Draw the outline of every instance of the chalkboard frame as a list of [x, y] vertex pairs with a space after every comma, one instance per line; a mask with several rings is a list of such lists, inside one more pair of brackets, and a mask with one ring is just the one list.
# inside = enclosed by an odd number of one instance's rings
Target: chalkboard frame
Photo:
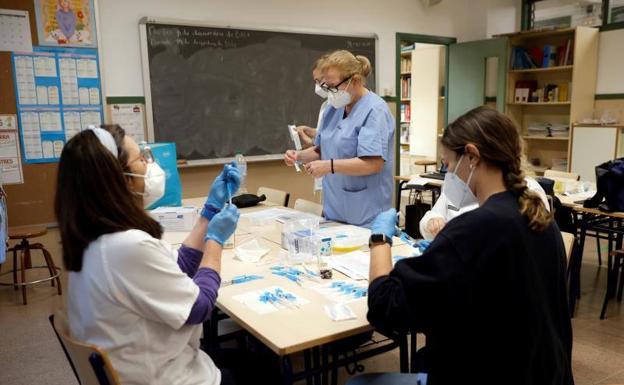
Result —
[[[306, 34], [346, 37], [371, 38], [375, 41], [375, 53], [374, 68], [376, 72], [374, 88], [378, 90], [379, 77], [378, 73], [379, 49], [379, 36], [375, 33], [341, 33], [333, 31], [328, 32], [316, 29], [300, 28], [267, 27], [248, 25], [233, 25], [225, 23], [198, 21], [170, 18], [156, 18], [144, 17], [139, 20], [139, 28], [143, 83], [145, 99], [145, 109], [147, 129], [147, 140], [151, 142], [155, 141], [153, 111], [152, 105], [147, 33], [147, 24], [161, 24], [197, 27], [228, 28], [244, 30], [248, 30], [256, 32], [276, 32]], [[229, 157], [223, 158], [189, 160], [184, 164], [178, 167], [188, 167], [214, 165], [226, 164], [234, 159]], [[283, 159], [283, 154], [266, 154], [268, 155], [246, 156], [245, 158], [247, 162], [259, 162], [280, 160]], [[286, 127], [284, 130], [286, 136]]]

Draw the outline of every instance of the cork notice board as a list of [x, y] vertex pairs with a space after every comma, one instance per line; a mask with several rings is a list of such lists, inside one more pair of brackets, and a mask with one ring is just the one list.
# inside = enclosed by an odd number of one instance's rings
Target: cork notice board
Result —
[[[31, 165], [22, 163], [23, 167], [24, 183], [19, 185], [6, 185], [9, 222], [9, 226], [16, 226], [32, 224], [44, 224], [56, 222], [54, 211], [54, 198], [56, 186], [57, 163], [36, 164]], [[17, 110], [10, 52], [0, 52], [0, 114], [16, 114]], [[29, 11], [30, 27], [33, 44], [38, 46], [34, 0], [1, 0], [0, 8]]]

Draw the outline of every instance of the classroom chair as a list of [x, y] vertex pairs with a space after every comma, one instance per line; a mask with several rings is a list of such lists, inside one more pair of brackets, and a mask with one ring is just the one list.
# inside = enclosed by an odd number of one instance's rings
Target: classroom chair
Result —
[[[30, 243], [28, 239], [39, 237], [47, 234], [47, 228], [44, 226], [26, 226], [22, 227], [12, 227], [8, 229], [8, 235], [10, 240], [18, 240], [22, 241], [6, 251], [13, 254], [13, 265], [12, 269], [13, 283], [3, 283], [0, 285], [9, 286], [13, 286], [16, 291], [21, 287], [23, 304], [27, 305], [27, 286], [48, 281], [50, 281], [52, 287], [56, 284], [58, 295], [62, 295], [62, 289], [60, 279], [60, 269], [56, 267], [50, 254], [44, 246], [40, 243]], [[47, 269], [49, 273], [49, 277], [28, 281], [26, 279], [26, 271], [32, 269]], [[32, 266], [32, 250], [41, 250], [46, 265]], [[19, 266], [17, 256], [19, 251]], [[18, 270], [20, 273], [20, 279], [18, 279]]]
[[421, 166], [424, 168], [424, 172], [426, 173], [428, 169], [429, 166], [433, 166], [435, 172], [435, 168], [437, 164], [436, 160], [434, 159], [425, 158], [423, 157], [424, 158], [419, 158], [415, 160], [414, 164], [417, 166]]
[[608, 267], [607, 280], [607, 289], [605, 293], [603, 305], [601, 310], [600, 319], [604, 319], [606, 315], [607, 306], [610, 299], [615, 298], [617, 292], [617, 299], [620, 303], [624, 295], [624, 250], [614, 250], [609, 255], [607, 266]]
[[70, 365], [78, 381], [82, 385], [119, 385], [120, 381], [117, 373], [111, 363], [106, 352], [97, 346], [78, 341], [70, 336], [68, 321], [66, 315], [62, 310], [58, 310], [55, 314], [49, 316], [49, 320]]
[[322, 216], [323, 210], [323, 206], [317, 203], [300, 198], [295, 201], [294, 208], [296, 210], [312, 214], [319, 216]]
[[566, 255], [567, 260], [567, 264], [569, 265], [572, 253], [573, 245], [575, 238], [573, 234], [565, 232], [562, 231], [561, 234], [563, 239]]
[[289, 202], [290, 194], [284, 191], [271, 188], [267, 187], [259, 187], [258, 190], [257, 195], [260, 196], [264, 194], [266, 197], [266, 201], [268, 201], [281, 206], [287, 207]]

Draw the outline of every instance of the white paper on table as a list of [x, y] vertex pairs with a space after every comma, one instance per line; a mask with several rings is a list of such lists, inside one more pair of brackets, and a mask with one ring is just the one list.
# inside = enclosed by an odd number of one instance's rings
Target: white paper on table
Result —
[[407, 182], [406, 186], [424, 186], [428, 184], [431, 180], [426, 178], [418, 177], [414, 177], [409, 180], [409, 182]]
[[236, 247], [234, 251], [236, 258], [244, 262], [256, 263], [260, 261], [270, 250], [268, 247], [260, 245], [256, 239], [252, 239]]
[[351, 252], [332, 256], [330, 260], [330, 264], [332, 268], [355, 280], [368, 280], [370, 267], [370, 255], [359, 250]]
[[17, 51], [30, 52], [33, 50], [28, 11], [5, 9], [0, 9], [0, 51]]
[[357, 317], [353, 311], [344, 303], [336, 303], [324, 305], [324, 309], [329, 318], [335, 321], [343, 321], [357, 319]]
[[[300, 306], [310, 303], [307, 299], [300, 297], [289, 291], [277, 286], [273, 286], [262, 289], [251, 291], [232, 297], [235, 300], [244, 304], [259, 314], [267, 314], [287, 309], [292, 309], [297, 310], [296, 306]], [[260, 297], [266, 292], [275, 292], [276, 289], [281, 289], [285, 295], [289, 294], [295, 297], [295, 301], [288, 301], [294, 306], [290, 307], [284, 305], [268, 303], [264, 303], [260, 301]]]
[[354, 285], [357, 289], [367, 289], [368, 285], [366, 282], [351, 280], [353, 281], [345, 280], [332, 280], [332, 281], [311, 287], [315, 291], [322, 295], [331, 302], [336, 303], [342, 303], [344, 304], [358, 301], [367, 299], [364, 297], [355, 298], [352, 294], [347, 294], [341, 291], [337, 288], [331, 286], [337, 282], [344, 282], [348, 284]]
[[274, 220], [278, 217], [282, 215], [288, 215], [296, 211], [288, 209], [282, 208], [269, 208], [269, 209], [241, 214], [242, 218], [263, 220], [268, 219]]

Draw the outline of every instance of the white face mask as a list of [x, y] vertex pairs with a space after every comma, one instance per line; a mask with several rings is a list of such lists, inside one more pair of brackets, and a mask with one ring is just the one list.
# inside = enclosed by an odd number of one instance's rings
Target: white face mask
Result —
[[456, 173], [463, 159], [463, 154], [459, 160], [453, 172], [449, 171], [446, 172], [443, 187], [443, 193], [447, 198], [450, 204], [459, 209], [472, 205], [477, 204], [478, 202], [477, 198], [471, 190], [469, 184], [472, 178], [474, 172], [474, 168], [471, 164], [471, 170], [467, 182], [464, 182]]
[[324, 99], [327, 99], [328, 97], [328, 92], [325, 90], [317, 83], [316, 85], [315, 83], [315, 93], [320, 97]]
[[330, 105], [337, 109], [344, 107], [351, 103], [351, 95], [345, 90], [349, 87], [351, 80], [349, 80], [347, 87], [343, 90], [339, 90], [335, 93], [332, 92], [328, 93], [328, 101]]
[[161, 198], [163, 197], [165, 190], [165, 173], [161, 167], [155, 161], [147, 164], [146, 174], [143, 175], [131, 173], [123, 173], [126, 175], [136, 177], [144, 178], [144, 193], [134, 192], [143, 197], [143, 204], [146, 209]]

